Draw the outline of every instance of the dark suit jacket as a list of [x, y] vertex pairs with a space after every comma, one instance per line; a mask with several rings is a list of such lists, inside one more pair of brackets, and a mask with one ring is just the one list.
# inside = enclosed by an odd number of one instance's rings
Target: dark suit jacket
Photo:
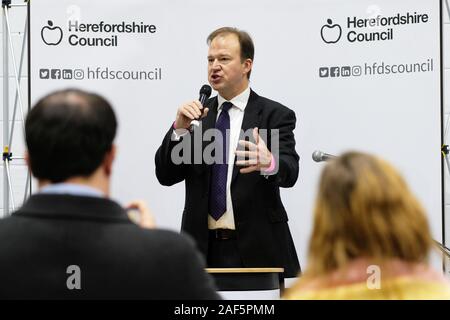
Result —
[[[280, 197], [279, 187], [292, 187], [297, 180], [299, 169], [299, 157], [295, 150], [295, 141], [293, 132], [296, 122], [295, 112], [280, 104], [259, 96], [252, 90], [246, 107], [242, 125], [244, 131], [256, 127], [269, 130], [268, 138], [273, 132], [269, 129], [279, 129], [279, 155], [275, 155], [278, 170], [276, 174], [266, 178], [258, 172], [246, 174], [241, 174], [238, 167], [234, 166], [232, 177], [231, 192], [236, 229], [238, 236], [238, 245], [245, 267], [285, 267], [285, 277], [293, 277], [297, 275], [300, 269], [297, 255], [287, 222], [288, 218]], [[186, 194], [185, 205], [182, 220], [182, 230], [193, 236], [202, 252], [207, 256], [208, 246], [208, 226], [207, 217], [209, 213], [209, 194], [211, 171], [211, 166], [204, 163], [198, 164], [175, 164], [171, 159], [171, 152], [177, 144], [186, 142], [170, 141], [174, 129], [170, 128], [155, 156], [157, 178], [161, 184], [169, 186], [185, 180]], [[205, 105], [211, 110], [202, 121], [202, 132], [214, 127], [217, 116], [218, 101], [215, 97], [208, 100]], [[191, 156], [193, 161], [194, 153], [199, 151], [194, 138], [190, 139], [192, 147]], [[210, 142], [205, 140], [200, 147], [202, 151]], [[266, 142], [271, 150], [270, 137]], [[194, 131], [193, 136], [198, 133]]]
[[[129, 220], [124, 210], [116, 203], [107, 199], [101, 198], [65, 195], [51, 195], [44, 194], [32, 196], [21, 208], [10, 217], [0, 220], [0, 299], [194, 299], [213, 299], [218, 297], [211, 279], [204, 271], [201, 255], [195, 250], [192, 240], [170, 231], [142, 229]], [[68, 267], [74, 265], [79, 266], [81, 290], [69, 290], [66, 282], [73, 283], [74, 270], [67, 273]]]

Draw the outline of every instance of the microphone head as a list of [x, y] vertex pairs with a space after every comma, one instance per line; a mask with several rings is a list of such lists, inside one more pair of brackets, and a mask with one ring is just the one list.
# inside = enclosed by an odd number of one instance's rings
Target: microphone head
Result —
[[324, 153], [320, 151], [316, 150], [317, 151], [314, 151], [312, 155], [312, 159], [316, 162], [320, 162], [323, 161], [323, 157]]
[[210, 96], [212, 92], [212, 90], [210, 86], [206, 84], [202, 86], [199, 93], [201, 97], [201, 95], [207, 96], [206, 97], [207, 100]]

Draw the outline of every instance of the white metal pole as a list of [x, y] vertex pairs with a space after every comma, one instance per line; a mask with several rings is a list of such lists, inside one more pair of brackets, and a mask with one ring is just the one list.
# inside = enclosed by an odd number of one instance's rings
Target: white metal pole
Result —
[[[9, 55], [8, 46], [8, 30], [7, 21], [6, 17], [8, 8], [7, 6], [3, 6], [3, 143], [4, 147], [6, 147], [9, 142], [9, 75]], [[9, 216], [9, 194], [8, 173], [8, 169], [5, 161], [4, 160], [3, 173], [3, 216]], [[9, 152], [9, 148], [5, 148], [5, 151]]]
[[9, 188], [11, 199], [11, 203], [13, 211], [15, 211], [15, 204], [13, 191], [11, 178], [10, 169], [10, 163], [8, 159], [6, 162], [5, 160], [5, 166], [7, 174]]
[[20, 74], [19, 74], [16, 62], [14, 50], [12, 42], [11, 30], [9, 20], [9, 15], [8, 10], [5, 10], [5, 16], [7, 24], [9, 43], [14, 72], [16, 85], [16, 91], [18, 95], [18, 100], [21, 114], [22, 126], [24, 136], [25, 136], [24, 119], [22, 92], [21, 87], [19, 79], [20, 79]]
[[[16, 115], [18, 99], [19, 93], [20, 95], [19, 88], [16, 88], [15, 94], [14, 105], [12, 120], [10, 134], [9, 140], [9, 144], [10, 152], [12, 152], [13, 139], [14, 135], [14, 131]], [[18, 78], [19, 83], [20, 83], [22, 76], [23, 63], [25, 54], [26, 43], [28, 32], [28, 20], [27, 18], [25, 25], [22, 47], [20, 59], [19, 70], [19, 80]], [[22, 120], [22, 125], [23, 131], [25, 131], [24, 127], [23, 118]]]

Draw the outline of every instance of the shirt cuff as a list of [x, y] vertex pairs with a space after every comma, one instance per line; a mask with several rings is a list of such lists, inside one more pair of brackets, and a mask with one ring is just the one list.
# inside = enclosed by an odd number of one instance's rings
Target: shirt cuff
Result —
[[188, 130], [183, 128], [179, 129], [176, 128], [175, 121], [174, 121], [172, 126], [173, 130], [171, 137], [171, 140], [174, 141], [178, 141], [189, 132]]
[[276, 167], [276, 161], [273, 155], [271, 155], [271, 161], [270, 165], [267, 169], [263, 169], [262, 171], [265, 175], [269, 175], [272, 174]]

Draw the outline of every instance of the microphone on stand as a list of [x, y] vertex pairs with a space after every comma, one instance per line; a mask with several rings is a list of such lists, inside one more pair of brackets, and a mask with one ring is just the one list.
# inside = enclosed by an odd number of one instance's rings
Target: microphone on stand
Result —
[[[208, 98], [210, 97], [212, 90], [210, 86], [205, 84], [205, 85], [202, 86], [199, 92], [199, 100], [203, 107]], [[190, 125], [189, 130], [191, 132], [197, 127], [200, 125], [200, 117], [199, 120], [192, 120]], [[204, 108], [200, 111], [202, 111], [202, 115], [204, 111]]]
[[315, 162], [319, 162], [328, 161], [332, 159], [336, 158], [336, 156], [322, 152], [322, 151], [317, 150], [312, 153], [312, 158]]

